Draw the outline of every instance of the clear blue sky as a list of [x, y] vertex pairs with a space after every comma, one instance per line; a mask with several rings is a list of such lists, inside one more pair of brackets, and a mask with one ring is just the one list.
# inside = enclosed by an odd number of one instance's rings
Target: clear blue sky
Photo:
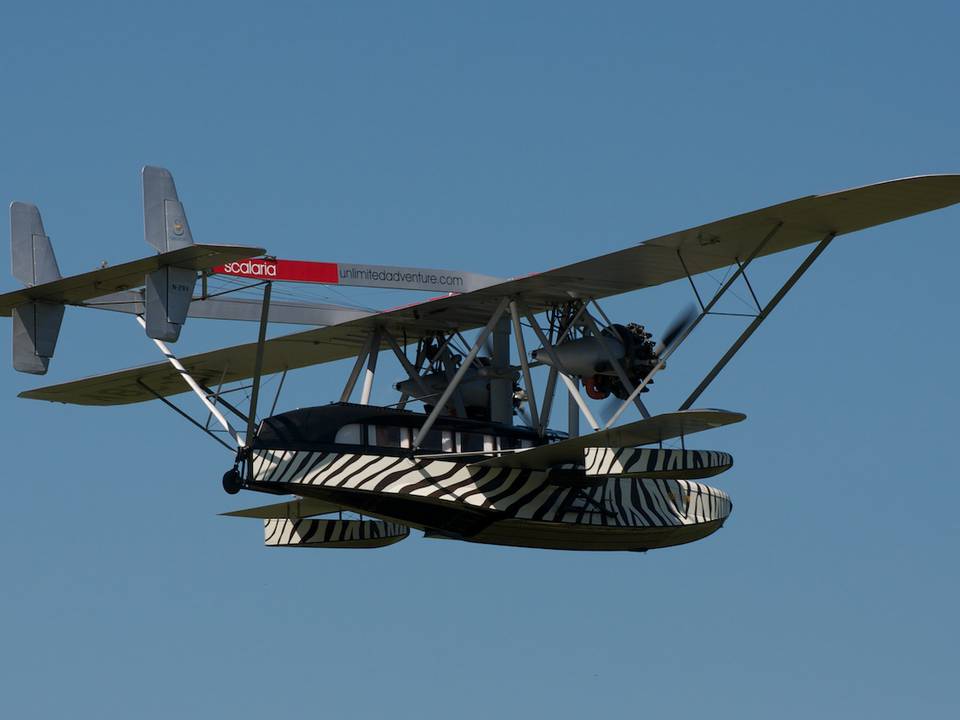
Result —
[[[258, 524], [215, 515], [261, 497], [229, 498], [219, 489], [226, 453], [160, 405], [76, 409], [17, 400], [34, 379], [3, 371], [5, 516], [0, 531], [0, 705], [3, 716], [101, 718], [322, 716], [447, 718], [648, 716], [765, 718], [949, 716], [958, 711], [956, 388], [960, 209], [954, 208], [837, 240], [704, 397], [702, 404], [747, 412], [747, 423], [700, 437], [699, 446], [733, 452], [737, 466], [715, 482], [731, 494], [736, 508], [725, 529], [701, 543], [642, 555], [546, 552], [414, 539], [379, 552], [265, 550]], [[458, 267], [496, 275], [522, 274], [623, 247], [656, 235], [803, 195], [912, 174], [960, 171], [957, 5], [951, 2], [657, 3], [31, 3], [6, 6], [0, 32], [0, 198], [38, 203], [65, 273], [144, 255], [138, 167], [148, 162], [172, 168], [198, 241], [261, 244], [282, 257]], [[69, 310], [48, 382], [156, 359], [129, 317]], [[704, 328], [648, 396], [656, 410], [673, 409], [738, 325], [717, 319]], [[616, 319], [662, 327], [688, 298], [687, 287], [667, 287], [608, 303]], [[348, 368], [341, 365], [298, 374], [286, 406], [332, 400]], [[222, 337], [253, 339], [256, 328], [190, 323], [177, 350], [207, 349]], [[771, 259], [756, 282], [768, 296], [796, 257]]]

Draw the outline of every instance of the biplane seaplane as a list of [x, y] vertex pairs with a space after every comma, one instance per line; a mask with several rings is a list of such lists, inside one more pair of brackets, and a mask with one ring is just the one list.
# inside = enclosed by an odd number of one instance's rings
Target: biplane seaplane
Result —
[[[258, 247], [195, 244], [170, 172], [147, 166], [142, 173], [146, 240], [157, 252], [139, 260], [62, 278], [37, 207], [15, 201], [11, 211], [13, 275], [24, 287], [0, 296], [1, 311], [13, 319], [13, 367], [29, 374], [47, 373], [66, 305], [130, 313], [163, 357], [158, 363], [21, 392], [21, 398], [97, 406], [159, 400], [226, 447], [233, 462], [221, 479], [226, 493], [253, 492], [282, 497], [280, 501], [224, 514], [263, 520], [266, 545], [320, 548], [376, 548], [403, 540], [414, 528], [428, 537], [548, 549], [645, 551], [699, 540], [721, 528], [733, 509], [728, 494], [703, 482], [732, 468], [732, 455], [718, 449], [689, 449], [690, 437], [746, 419], [741, 412], [696, 407], [704, 391], [836, 237], [960, 202], [960, 175], [919, 176], [802, 198], [655, 238], [623, 250], [517, 279], [501, 279], [467, 272], [281, 260]], [[655, 414], [647, 408], [647, 393], [669, 360], [737, 282], [747, 287], [756, 307], [745, 328], [674, 411]], [[674, 281], [691, 284], [698, 303], [657, 338], [636, 322], [613, 322], [599, 304], [606, 298]], [[271, 300], [273, 285], [290, 282], [432, 291], [432, 298], [381, 313], [336, 305]], [[287, 372], [309, 366], [353, 359], [338, 401], [275, 412]], [[189, 317], [257, 322], [257, 341], [181, 357], [170, 350]], [[771, 299], [761, 304], [747, 273], [764, 256], [802, 246], [812, 248]], [[380, 356], [393, 356], [399, 365], [398, 401], [386, 407], [370, 404]], [[729, 274], [709, 298], [697, 291], [696, 276], [725, 268]], [[210, 284], [225, 277], [239, 287], [263, 289], [255, 298], [210, 291]], [[568, 399], [565, 431], [548, 427], [556, 394]], [[191, 415], [171, 398], [192, 391], [207, 422]], [[277, 379], [270, 412], [261, 418], [261, 387], [269, 375]], [[267, 339], [270, 323], [289, 323], [309, 328]], [[603, 418], [595, 403], [613, 401], [616, 409]], [[244, 409], [232, 393], [241, 389], [250, 397]], [[640, 419], [620, 423], [627, 410]]]

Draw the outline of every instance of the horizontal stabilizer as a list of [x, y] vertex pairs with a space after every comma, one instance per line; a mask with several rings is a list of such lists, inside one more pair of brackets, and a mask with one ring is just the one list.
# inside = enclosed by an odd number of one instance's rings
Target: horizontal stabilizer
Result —
[[337, 505], [310, 498], [298, 498], [297, 500], [220, 513], [224, 516], [266, 519], [284, 518], [295, 519], [308, 517], [341, 511], [343, 508]]
[[64, 304], [76, 304], [111, 293], [143, 286], [145, 275], [168, 266], [188, 269], [192, 271], [206, 270], [222, 263], [265, 252], [262, 248], [222, 245], [192, 245], [181, 249], [76, 275], [70, 276], [0, 295], [0, 316], [10, 316], [14, 307], [36, 300]]
[[716, 409], [693, 409], [662, 414], [605, 430], [601, 430], [555, 443], [518, 451], [482, 460], [475, 464], [479, 466], [531, 469], [540, 469], [568, 463], [579, 465], [584, 464], [584, 449], [589, 448], [622, 448], [661, 442], [710, 429], [740, 422], [746, 418], [746, 414]]

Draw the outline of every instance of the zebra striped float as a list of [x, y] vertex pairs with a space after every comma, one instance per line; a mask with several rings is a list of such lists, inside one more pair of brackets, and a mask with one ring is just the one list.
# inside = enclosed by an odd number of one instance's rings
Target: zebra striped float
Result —
[[374, 548], [383, 547], [403, 540], [409, 535], [410, 529], [403, 525], [379, 520], [299, 519], [276, 518], [264, 520], [264, 542], [266, 546], [301, 547]]
[[[436, 459], [329, 452], [256, 450], [253, 457], [253, 482], [282, 487], [286, 492], [315, 497], [364, 513], [403, 523], [421, 530], [444, 530], [448, 535], [481, 542], [576, 549], [640, 549], [688, 542], [716, 531], [730, 513], [733, 506], [725, 492], [700, 483], [672, 478], [605, 477], [589, 488], [552, 483], [547, 471], [476, 466], [468, 463]], [[655, 541], [646, 539], [645, 531], [657, 530]], [[453, 518], [445, 527], [436, 523]]]
[[593, 447], [584, 449], [585, 463], [585, 472], [587, 476], [636, 476], [652, 478], [663, 477], [682, 479], [694, 479], [710, 477], [730, 469], [733, 464], [732, 454], [716, 451], [663, 449], [649, 448], [619, 448]]

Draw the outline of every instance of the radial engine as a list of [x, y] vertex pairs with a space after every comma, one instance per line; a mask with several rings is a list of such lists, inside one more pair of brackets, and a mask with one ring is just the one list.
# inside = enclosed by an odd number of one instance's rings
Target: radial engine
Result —
[[[568, 341], [554, 347], [554, 353], [542, 348], [533, 351], [532, 356], [534, 360], [550, 367], [556, 367], [555, 357], [559, 364], [557, 369], [580, 378], [588, 395], [594, 399], [605, 399], [612, 394], [619, 399], [626, 399], [631, 393], [624, 385], [610, 358], [616, 360], [631, 383], [638, 385], [659, 362], [652, 336], [642, 325], [631, 323], [626, 325], [614, 324], [603, 329], [599, 336], [588, 336]], [[642, 392], [647, 392], [650, 387], [644, 387]]]

